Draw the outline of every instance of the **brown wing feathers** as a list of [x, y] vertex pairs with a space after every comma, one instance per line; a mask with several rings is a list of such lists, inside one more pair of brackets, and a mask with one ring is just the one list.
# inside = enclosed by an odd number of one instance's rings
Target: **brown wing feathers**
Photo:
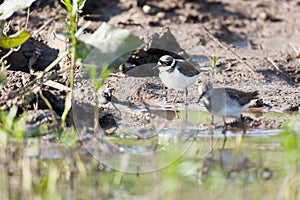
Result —
[[248, 103], [253, 99], [257, 99], [258, 97], [257, 98], [258, 94], [258, 91], [250, 92], [245, 92], [230, 88], [225, 88], [226, 91], [228, 95], [232, 98], [237, 100], [242, 106]]
[[198, 75], [200, 73], [191, 63], [182, 61], [181, 60], [177, 60], [177, 69], [182, 73], [187, 76], [192, 77]]

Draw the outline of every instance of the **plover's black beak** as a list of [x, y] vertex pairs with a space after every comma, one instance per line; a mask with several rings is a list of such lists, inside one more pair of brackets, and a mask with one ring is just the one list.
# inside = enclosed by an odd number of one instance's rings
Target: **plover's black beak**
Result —
[[158, 64], [151, 69], [159, 69], [157, 68], [161, 65]]
[[204, 95], [205, 93], [205, 90], [199, 97], [197, 101], [198, 104]]

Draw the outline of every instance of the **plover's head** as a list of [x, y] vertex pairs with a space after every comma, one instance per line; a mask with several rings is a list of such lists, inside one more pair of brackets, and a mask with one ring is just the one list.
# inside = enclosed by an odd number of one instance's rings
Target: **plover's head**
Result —
[[198, 90], [200, 95], [206, 92], [211, 89], [212, 89], [212, 85], [210, 81], [208, 80], [200, 80], [198, 83]]
[[198, 89], [200, 95], [198, 101], [196, 102], [199, 102], [203, 96], [207, 95], [209, 91], [209, 90], [213, 88], [211, 83], [209, 82], [211, 81], [205, 80], [202, 81], [197, 84], [199, 84]]
[[171, 56], [169, 55], [165, 55], [161, 57], [158, 62], [158, 66], [156, 67], [174, 67], [174, 66], [176, 63], [175, 59]]

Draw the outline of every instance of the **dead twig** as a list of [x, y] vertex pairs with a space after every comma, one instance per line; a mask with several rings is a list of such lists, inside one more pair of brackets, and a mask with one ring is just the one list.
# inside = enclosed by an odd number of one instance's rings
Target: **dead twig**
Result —
[[267, 59], [272, 65], [278, 73], [285, 77], [286, 80], [290, 82], [290, 83], [294, 85], [295, 83], [295, 82], [292, 78], [282, 71], [279, 67], [272, 59], [268, 57]]
[[293, 49], [296, 53], [296, 57], [298, 57], [299, 59], [300, 55], [300, 51], [296, 48], [294, 44], [289, 44]]
[[52, 80], [48, 80], [42, 84], [50, 87], [51, 87], [60, 91], [63, 91], [70, 92], [71, 88], [70, 90], [70, 87], [68, 87], [60, 83], [56, 82]]
[[272, 65], [276, 70], [277, 72], [282, 73], [283, 73], [281, 69], [280, 71], [280, 68], [278, 66], [272, 59], [268, 58], [267, 59]]
[[247, 62], [243, 59], [231, 48], [227, 45], [218, 40], [205, 26], [204, 29], [207, 32], [211, 39], [212, 39], [223, 48], [226, 50], [230, 51], [233, 55], [235, 55], [238, 59], [239, 60], [243, 63], [249, 68], [251, 72], [256, 73], [255, 69]]
[[28, 25], [28, 24], [30, 16], [30, 7], [28, 7], [27, 10], [27, 14], [26, 19], [25, 28], [27, 31]]
[[52, 19], [47, 20], [39, 29], [33, 32], [32, 37], [36, 36], [36, 35], [48, 25], [54, 20], [56, 19], [54, 18], [50, 18]]

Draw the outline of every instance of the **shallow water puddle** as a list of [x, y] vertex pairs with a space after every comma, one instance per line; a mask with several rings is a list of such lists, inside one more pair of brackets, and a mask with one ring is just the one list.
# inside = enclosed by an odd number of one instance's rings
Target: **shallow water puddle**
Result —
[[[222, 199], [251, 199], [255, 199], [263, 197], [267, 199], [272, 198], [276, 198], [274, 191], [281, 193], [292, 185], [286, 182], [290, 180], [290, 176], [297, 177], [294, 173], [297, 160], [295, 156], [284, 148], [284, 137], [279, 129], [249, 130], [247, 134], [242, 141], [238, 141], [238, 134], [231, 131], [226, 131], [227, 142], [223, 150], [222, 145], [224, 135], [221, 128], [215, 129], [213, 133], [204, 126], [191, 123], [191, 125], [180, 131], [176, 129], [167, 128], [160, 131], [158, 138], [168, 135], [175, 135], [182, 132], [182, 136], [194, 133], [195, 135], [190, 145], [179, 159], [165, 168], [165, 170], [155, 172], [148, 174], [141, 174], [138, 180], [144, 183], [151, 182], [152, 188], [147, 188], [146, 191], [141, 193], [137, 191], [127, 190], [123, 191], [126, 197], [141, 197], [145, 198], [150, 197], [158, 191], [164, 194], [168, 193], [166, 188], [176, 195], [171, 197], [179, 196], [185, 198], [195, 198], [200, 196], [210, 197], [214, 199], [222, 196]], [[123, 175], [123, 184], [131, 184], [131, 178], [127, 175]], [[292, 187], [292, 193], [298, 195], [296, 187]], [[173, 143], [180, 144], [180, 140], [172, 140]], [[186, 116], [179, 111], [177, 116]], [[168, 188], [173, 184], [177, 185], [172, 188]], [[199, 114], [199, 111], [191, 111], [191, 114], [195, 112]], [[284, 181], [286, 185], [280, 187]], [[167, 118], [169, 115], [161, 114]], [[167, 113], [173, 113], [169, 109]], [[172, 156], [172, 154], [167, 154], [167, 156]], [[290, 170], [285, 170], [287, 166]], [[155, 111], [156, 114], [161, 111]], [[154, 186], [158, 183], [158, 187]], [[173, 120], [177, 120], [172, 117]]]
[[[136, 108], [146, 113], [159, 117], [158, 120], [156, 119], [153, 120], [153, 125], [150, 129], [146, 127], [137, 128], [129, 134], [119, 134], [120, 138], [143, 139], [152, 138], [159, 135], [159, 130], [164, 129], [165, 134], [168, 129], [172, 132], [174, 128], [183, 132], [183, 134], [192, 133], [194, 134], [196, 131], [197, 137], [224, 137], [223, 128], [224, 126], [221, 118], [217, 117], [214, 118], [214, 127], [211, 127], [211, 115], [205, 109], [202, 105], [196, 104], [192, 104], [188, 106], [178, 105], [169, 105], [163, 109], [159, 108]], [[274, 136], [281, 132], [281, 129], [267, 128], [248, 128], [247, 130], [246, 137], [267, 137]], [[267, 118], [277, 116], [284, 117], [289, 115], [285, 113], [266, 113], [262, 112], [262, 109], [255, 109], [253, 110], [248, 110], [245, 115], [249, 115], [254, 116], [254, 118], [265, 117]], [[226, 131], [226, 137], [235, 137], [236, 132], [240, 132], [237, 127]], [[165, 119], [168, 121], [162, 126], [157, 125], [164, 122], [160, 120]], [[229, 122], [231, 121], [227, 119]]]
[[[117, 146], [120, 152], [116, 154], [107, 156], [104, 163], [113, 168], [118, 169], [122, 162], [128, 163], [121, 169], [128, 172], [135, 172], [138, 168], [139, 173], [154, 171], [159, 168], [166, 167], [195, 146], [198, 158], [206, 158], [212, 152], [219, 149], [234, 148], [241, 145], [247, 149], [254, 149], [258, 151], [281, 148], [280, 141], [276, 141], [269, 143], [269, 138], [274, 138], [283, 130], [277, 129], [248, 129], [244, 139], [241, 139], [240, 131], [235, 131], [229, 130], [224, 133], [222, 124], [220, 119], [216, 119], [214, 128], [210, 127], [211, 116], [207, 111], [201, 110], [188, 110], [184, 107], [180, 110], [173, 110], [169, 108], [163, 109], [151, 108], [153, 109], [146, 109], [142, 107], [136, 107], [136, 109], [154, 116], [153, 121], [149, 123], [150, 125], [140, 127], [136, 127], [131, 131], [122, 131], [122, 129], [117, 130], [115, 135], [107, 136], [104, 141]], [[125, 154], [129, 156], [124, 160], [124, 158]], [[174, 155], [170, 157], [167, 155]]]

